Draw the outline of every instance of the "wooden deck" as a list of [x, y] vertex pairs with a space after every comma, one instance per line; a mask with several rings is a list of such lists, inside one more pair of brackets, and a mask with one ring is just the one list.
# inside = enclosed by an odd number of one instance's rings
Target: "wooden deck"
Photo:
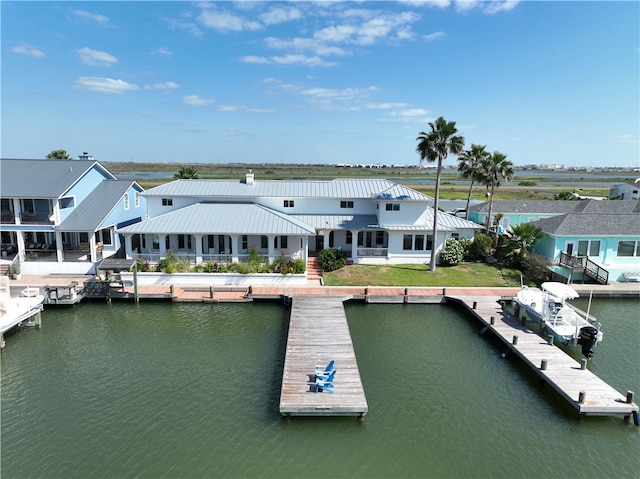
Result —
[[[529, 327], [538, 328], [533, 324], [523, 324], [520, 319], [503, 310], [498, 302], [500, 298], [487, 296], [480, 297], [458, 296], [449, 296], [446, 301], [454, 301], [463, 305], [490, 330], [507, 345], [510, 351], [518, 356], [562, 397], [582, 415], [621, 416], [629, 418], [632, 414], [637, 425], [639, 407], [632, 400], [632, 393], [629, 397], [624, 396], [597, 376], [556, 346], [551, 344]], [[494, 317], [493, 326], [490, 318]]]
[[[280, 414], [287, 416], [365, 416], [368, 408], [342, 301], [349, 297], [329, 296], [295, 296], [291, 298], [292, 306], [283, 375], [280, 404]], [[309, 375], [314, 373], [316, 365], [326, 366], [330, 360], [335, 360], [334, 394], [309, 392]]]

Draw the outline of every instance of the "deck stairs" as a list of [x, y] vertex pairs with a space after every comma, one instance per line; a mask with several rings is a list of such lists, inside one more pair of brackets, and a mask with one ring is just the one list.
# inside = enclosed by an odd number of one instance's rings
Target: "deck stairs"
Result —
[[596, 263], [591, 260], [586, 256], [573, 256], [566, 253], [561, 253], [559, 260], [560, 265], [571, 269], [572, 273], [580, 273], [600, 284], [607, 285], [608, 281], [609, 272]]
[[319, 281], [322, 276], [322, 268], [321, 268], [317, 257], [313, 256], [307, 259], [307, 279], [313, 281]]

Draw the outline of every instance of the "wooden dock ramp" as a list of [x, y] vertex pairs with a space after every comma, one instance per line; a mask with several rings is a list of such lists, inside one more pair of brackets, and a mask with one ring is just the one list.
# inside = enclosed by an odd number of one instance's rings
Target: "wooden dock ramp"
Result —
[[[350, 297], [340, 296], [295, 296], [291, 298], [292, 304], [281, 391], [280, 414], [287, 416], [365, 416], [368, 408], [344, 309], [343, 301]], [[316, 365], [325, 367], [331, 360], [335, 361], [334, 393], [320, 392], [310, 392], [309, 383], [309, 375], [314, 374]]]
[[580, 415], [621, 416], [627, 419], [633, 415], [634, 421], [638, 426], [638, 405], [633, 402], [633, 393], [628, 392], [627, 397], [623, 395], [555, 345], [551, 344], [537, 333], [539, 326], [533, 323], [523, 324], [522, 320], [503, 310], [498, 302], [502, 298], [487, 296], [479, 297], [449, 296], [446, 301], [454, 301], [463, 305], [490, 330], [507, 345], [510, 351], [518, 356], [562, 397], [577, 410]]

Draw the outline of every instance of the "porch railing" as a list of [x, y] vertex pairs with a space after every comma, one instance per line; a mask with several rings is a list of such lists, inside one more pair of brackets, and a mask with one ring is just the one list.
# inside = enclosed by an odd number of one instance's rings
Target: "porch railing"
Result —
[[357, 250], [358, 257], [372, 257], [387, 256], [388, 252], [388, 248], [363, 248], [359, 247]]
[[590, 278], [601, 284], [608, 284], [608, 280], [609, 272], [591, 260], [586, 256], [573, 256], [563, 252], [560, 252], [559, 265], [571, 268], [574, 272], [578, 271], [583, 273]]

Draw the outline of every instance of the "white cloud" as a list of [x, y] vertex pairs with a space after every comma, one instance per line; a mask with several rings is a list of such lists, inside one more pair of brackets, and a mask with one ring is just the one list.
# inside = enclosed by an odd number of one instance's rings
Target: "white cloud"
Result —
[[215, 100], [195, 95], [188, 95], [183, 98], [183, 103], [190, 105], [197, 106], [209, 106], [213, 104]]
[[30, 56], [36, 58], [45, 58], [46, 54], [41, 50], [29, 45], [25, 43], [20, 43], [12, 48], [11, 51], [14, 53]]
[[150, 52], [151, 54], [156, 55], [160, 55], [164, 56], [171, 57], [174, 55], [172, 53], [168, 48], [164, 47], [160, 47]]
[[77, 50], [78, 53], [82, 62], [87, 65], [98, 66], [105, 66], [109, 67], [117, 63], [118, 63], [118, 59], [114, 56], [106, 52], [98, 51], [85, 47]]
[[253, 55], [240, 57], [239, 60], [246, 63], [263, 64], [274, 64], [287, 65], [298, 64], [313, 67], [321, 66], [326, 67], [335, 66], [335, 63], [326, 61], [318, 56], [309, 56], [301, 54], [289, 54], [281, 56], [274, 56], [266, 57]]
[[493, 0], [487, 4], [487, 5], [484, 9], [484, 13], [492, 14], [501, 12], [505, 11], [509, 11], [515, 8], [518, 4], [520, 0], [503, 0], [505, 1], [497, 0]]
[[267, 13], [260, 15], [260, 18], [265, 25], [272, 25], [294, 20], [302, 18], [302, 12], [298, 8], [292, 7], [283, 7], [280, 6], [271, 8]]
[[452, 0], [401, 0], [398, 2], [407, 5], [416, 7], [427, 6], [431, 7], [432, 6], [444, 9], [450, 6]]
[[432, 33], [423, 36], [423, 39], [427, 41], [434, 41], [445, 37], [446, 35], [444, 32], [440, 31]]
[[128, 83], [122, 80], [100, 77], [81, 77], [76, 80], [75, 85], [76, 87], [84, 90], [113, 94], [120, 94], [131, 91], [138, 91], [138, 85]]
[[259, 30], [264, 27], [259, 22], [248, 20], [240, 16], [227, 12], [214, 9], [205, 9], [200, 14], [197, 19], [204, 26], [215, 30], [222, 33]]
[[259, 56], [251, 55], [247, 55], [249, 56], [244, 56], [239, 59], [241, 61], [246, 63], [263, 64], [267, 64], [271, 63], [269, 59], [269, 58]]
[[83, 22], [95, 22], [102, 25], [107, 25], [109, 22], [109, 18], [103, 15], [89, 12], [85, 10], [74, 9], [70, 9], [71, 14], [75, 17], [75, 19], [79, 20]]
[[171, 81], [166, 81], [168, 82], [164, 82], [156, 83], [152, 85], [146, 85], [144, 88], [147, 90], [159, 90], [163, 91], [167, 93], [178, 88], [179, 88], [179, 84], [175, 82]]

